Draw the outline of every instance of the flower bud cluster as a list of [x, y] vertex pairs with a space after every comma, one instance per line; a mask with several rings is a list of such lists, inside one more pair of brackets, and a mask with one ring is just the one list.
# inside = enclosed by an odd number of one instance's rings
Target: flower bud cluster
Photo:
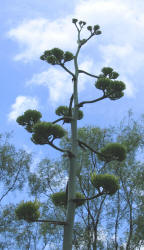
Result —
[[95, 87], [101, 90], [107, 95], [109, 99], [114, 100], [120, 99], [124, 94], [123, 89], [124, 91], [126, 87], [124, 82], [116, 80], [115, 79], [120, 75], [117, 72], [113, 71], [113, 69], [109, 67], [106, 67], [102, 69], [102, 74], [100, 74], [98, 79], [95, 84]]
[[[91, 26], [87, 26], [87, 30], [91, 32], [91, 34], [95, 35], [99, 35], [103, 32], [100, 31], [100, 26], [98, 25], [94, 25], [93, 27]], [[72, 19], [72, 23], [74, 23], [77, 27], [77, 23], [78, 23], [81, 29], [82, 29], [85, 24], [86, 26], [86, 22], [81, 20], [78, 22], [78, 19], [74, 18]]]
[[58, 65], [63, 64], [69, 61], [73, 60], [74, 57], [72, 53], [68, 51], [64, 52], [64, 51], [58, 48], [54, 48], [50, 50], [46, 50], [42, 56], [41, 55], [40, 59], [45, 61], [49, 63], [50, 64], [54, 65], [58, 64], [60, 64]]
[[31, 222], [36, 220], [40, 217], [40, 213], [39, 210], [40, 204], [39, 202], [35, 200], [33, 203], [32, 201], [24, 202], [22, 201], [15, 210], [16, 217], [20, 220], [22, 219], [28, 221], [26, 222]]
[[40, 122], [35, 125], [33, 129], [33, 132], [31, 140], [33, 141], [33, 143], [42, 145], [47, 144], [48, 144], [52, 141], [59, 138], [59, 139], [66, 135], [66, 130], [64, 130], [61, 126], [57, 124], [53, 124], [50, 122]]
[[32, 110], [28, 109], [30, 110], [25, 111], [23, 115], [19, 116], [16, 121], [17, 121], [18, 124], [24, 126], [27, 131], [31, 133], [33, 132], [33, 126], [38, 122], [40, 122], [40, 119], [42, 116], [40, 112], [36, 110]]
[[[69, 116], [72, 117], [72, 114], [73, 108], [72, 111], [71, 110], [69, 114], [69, 108], [66, 106], [59, 106], [56, 110], [55, 112], [58, 116], [69, 117]], [[83, 117], [83, 112], [80, 110], [78, 110], [78, 120], [81, 120]], [[66, 122], [64, 123], [70, 123], [71, 122], [71, 118], [70, 120], [68, 119], [63, 120]]]
[[[62, 206], [66, 207], [67, 205], [66, 192], [60, 191], [61, 192], [53, 193], [51, 196], [52, 202], [53, 202], [55, 206]], [[84, 204], [85, 200], [79, 200], [81, 199], [85, 199], [85, 196], [79, 192], [76, 192], [76, 199], [78, 199], [78, 201], [76, 203], [76, 207], [82, 206]]]
[[125, 160], [126, 156], [126, 148], [122, 145], [119, 143], [110, 143], [108, 144], [104, 147], [101, 149], [101, 155], [99, 155], [99, 159], [103, 161], [109, 162], [113, 160], [116, 160], [121, 162], [121, 161]]
[[61, 138], [65, 135], [66, 135], [66, 130], [63, 129], [60, 125], [54, 124], [50, 122], [44, 122], [40, 121], [40, 119], [42, 116], [40, 112], [35, 110], [26, 110], [23, 115], [18, 117], [17, 120], [17, 121], [20, 125], [24, 126], [27, 131], [32, 133], [32, 138], [30, 139], [34, 142], [33, 143], [42, 145], [47, 144], [56, 139]]
[[79, 24], [80, 27], [82, 27], [87, 24], [85, 23], [87, 22], [80, 20], [79, 23], [78, 20], [78, 19], [73, 18], [72, 21], [72, 23], [76, 24], [78, 22], [78, 24]]
[[98, 25], [94, 25], [93, 27], [91, 26], [87, 26], [87, 30], [91, 32], [91, 34], [99, 35], [103, 32], [100, 31], [100, 26]]
[[101, 191], [103, 191], [107, 194], [112, 195], [116, 193], [116, 192], [119, 188], [119, 181], [118, 177], [114, 176], [116, 175], [106, 174], [96, 174], [95, 171], [92, 175], [91, 173], [91, 181], [94, 187], [98, 189], [98, 191], [101, 187], [103, 190]]

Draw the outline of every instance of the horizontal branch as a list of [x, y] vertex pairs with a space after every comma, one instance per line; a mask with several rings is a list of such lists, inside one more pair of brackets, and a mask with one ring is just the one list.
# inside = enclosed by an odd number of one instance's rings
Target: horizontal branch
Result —
[[89, 197], [82, 199], [73, 199], [74, 202], [82, 201], [91, 200], [99, 197], [105, 194], [107, 194], [103, 191], [99, 193], [98, 194], [91, 197]]
[[57, 225], [65, 225], [69, 223], [61, 221], [60, 221], [46, 220], [32, 220], [32, 222], [45, 222]]
[[[103, 157], [109, 157], [110, 156], [111, 157], [111, 154], [106, 154], [106, 155], [95, 150], [84, 142], [83, 142], [80, 140], [78, 140], [78, 143], [81, 148], [84, 149], [84, 147], [82, 146], [84, 146], [90, 150], [91, 151], [98, 155], [102, 156]], [[105, 159], [105, 164], [111, 161], [119, 160], [118, 159], [118, 157], [113, 156], [113, 159], [112, 157], [111, 160], [106, 161]], [[104, 166], [102, 168], [106, 166], [104, 164]]]
[[74, 118], [67, 116], [63, 116], [65, 117], [62, 117], [52, 122], [52, 124], [54, 124], [62, 120], [72, 120]]
[[82, 73], [83, 73], [90, 76], [98, 79], [99, 77], [93, 74], [91, 74], [83, 70], [80, 70], [77, 72]]
[[70, 158], [72, 157], [76, 157], [75, 156], [71, 151], [62, 149], [63, 148], [60, 148], [52, 143], [52, 142], [47, 143], [55, 149], [61, 152], [66, 153], [67, 153]]
[[108, 95], [103, 95], [102, 97], [95, 99], [91, 101], [84, 101], [78, 104], [78, 107], [81, 107], [85, 104], [94, 103], [102, 100], [108, 97]]
[[102, 97], [96, 99], [91, 101], [85, 101], [78, 104], [78, 107], [82, 107], [83, 105], [89, 103], [87, 104], [91, 103], [94, 103], [102, 100], [109, 97], [116, 92], [114, 91], [110, 92], [109, 94], [105, 94], [104, 90], [103, 93], [104, 93]]
[[82, 145], [89, 149], [91, 151], [99, 155], [104, 156], [103, 154], [95, 150], [84, 142], [83, 142], [80, 140], [78, 140], [78, 142], [79, 146], [83, 146]]

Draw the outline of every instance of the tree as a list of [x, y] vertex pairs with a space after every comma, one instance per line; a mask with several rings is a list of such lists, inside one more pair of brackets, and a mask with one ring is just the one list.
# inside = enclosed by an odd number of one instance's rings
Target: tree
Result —
[[27, 153], [23, 150], [16, 150], [15, 146], [10, 143], [10, 138], [11, 134], [8, 133], [4, 135], [0, 134], [0, 175], [1, 185], [0, 200], [1, 204], [3, 200], [10, 192], [17, 190], [22, 190], [27, 179], [28, 178], [31, 160], [31, 155]]
[[[74, 224], [75, 210], [79, 206], [83, 205], [85, 201], [95, 199], [101, 196], [112, 195], [119, 189], [119, 179], [114, 175], [110, 175], [105, 173], [99, 175], [95, 173], [91, 173], [91, 182], [97, 192], [93, 197], [85, 197], [83, 194], [76, 192], [77, 177], [79, 177], [81, 169], [79, 168], [77, 155], [78, 147], [85, 149], [86, 148], [98, 155], [101, 161], [111, 162], [116, 160], [122, 162], [126, 156], [126, 151], [124, 146], [118, 143], [111, 143], [107, 145], [99, 151], [97, 151], [78, 138], [77, 121], [83, 118], [83, 112], [79, 109], [86, 104], [95, 103], [107, 98], [111, 100], [115, 100], [119, 99], [124, 95], [125, 85], [122, 81], [117, 80], [119, 74], [109, 67], [104, 67], [99, 76], [87, 72], [78, 68], [78, 56], [81, 48], [93, 37], [101, 34], [99, 25], [87, 26], [87, 29], [90, 35], [85, 39], [81, 39], [81, 32], [87, 23], [76, 19], [72, 19], [72, 23], [76, 26], [78, 37], [77, 43], [78, 43], [77, 49], [75, 55], [68, 51], [65, 52], [58, 48], [47, 50], [44, 53], [41, 57], [42, 60], [52, 65], [58, 65], [72, 76], [73, 92], [70, 101], [69, 106], [61, 106], [56, 109], [56, 114], [61, 117], [53, 122], [49, 122], [41, 121], [42, 114], [35, 110], [28, 110], [24, 112], [24, 114], [17, 118], [17, 122], [24, 127], [28, 132], [32, 133], [31, 139], [33, 143], [42, 145], [46, 144], [63, 153], [69, 160], [70, 165], [69, 170], [69, 177], [67, 187], [65, 192], [60, 192], [53, 194], [52, 199], [53, 203], [57, 206], [59, 204], [67, 207], [66, 217], [65, 221], [54, 221], [44, 220], [47, 222], [64, 226], [64, 231], [63, 250], [72, 249], [72, 233]], [[78, 82], [79, 74], [85, 74], [96, 79], [95, 86], [98, 89], [102, 91], [102, 96], [94, 100], [78, 102]], [[38, 219], [38, 207], [34, 203], [30, 202], [26, 204], [20, 204], [16, 210], [16, 214], [18, 218], [33, 222], [34, 221], [40, 222], [45, 221]], [[65, 136], [66, 132], [63, 127], [57, 124], [56, 123], [60, 121], [64, 123], [70, 123], [71, 127], [71, 149], [62, 149], [53, 142]], [[73, 61], [75, 72], [70, 71], [65, 64], [70, 61]], [[33, 214], [32, 218], [30, 220], [30, 214]], [[34, 212], [31, 213], [31, 208]]]
[[27, 186], [24, 184], [28, 183], [28, 177], [30, 172], [31, 156], [32, 155], [28, 154], [25, 150], [20, 149], [18, 150], [10, 141], [11, 137], [11, 133], [6, 133], [4, 134], [0, 134], [0, 184], [1, 188], [0, 193], [0, 232], [1, 236], [0, 241], [0, 248], [3, 249], [10, 249], [9, 246], [13, 244], [13, 240], [7, 241], [7, 238], [10, 230], [12, 234], [15, 233], [16, 229], [12, 224], [13, 220], [11, 216], [12, 206], [9, 204], [7, 208], [3, 205], [10, 201], [9, 198], [10, 198], [10, 194], [15, 191], [19, 191], [22, 192], [22, 190]]
[[[119, 127], [113, 127], [110, 129], [102, 129], [90, 127], [84, 128], [80, 128], [78, 132], [79, 138], [89, 144], [97, 150], [107, 144], [114, 140], [123, 144], [124, 144], [127, 149], [127, 157], [125, 161], [121, 162], [114, 161], [109, 163], [106, 163], [102, 166], [96, 155], [90, 152], [80, 150], [82, 151], [78, 152], [79, 165], [83, 166], [81, 173], [80, 184], [81, 191], [87, 196], [94, 191], [90, 184], [88, 176], [95, 170], [96, 172], [101, 173], [106, 172], [106, 168], [109, 173], [119, 175], [120, 183], [120, 190], [114, 196], [107, 198], [107, 196], [103, 203], [103, 198], [96, 201], [94, 200], [85, 204], [83, 208], [78, 211], [78, 217], [81, 218], [81, 223], [74, 229], [75, 235], [75, 244], [79, 247], [75, 249], [81, 249], [78, 243], [83, 241], [87, 249], [94, 249], [95, 243], [99, 250], [99, 233], [101, 228], [103, 228], [105, 235], [105, 243], [108, 239], [108, 243], [107, 245], [108, 249], [118, 249], [124, 245], [127, 249], [136, 249], [137, 246], [143, 244], [143, 232], [142, 228], [143, 222], [143, 202], [142, 198], [143, 190], [143, 161], [141, 164], [141, 154], [143, 151], [144, 139], [143, 121], [134, 121], [131, 112], [129, 112], [128, 116], [123, 119]], [[63, 138], [63, 147], [69, 143], [70, 143], [70, 138]], [[106, 245], [103, 245], [102, 249], [106, 249]], [[69, 164], [66, 161], [65, 166]]]
[[[133, 229], [130, 241], [130, 249], [139, 249], [144, 245], [143, 240], [143, 221], [142, 217], [143, 213], [143, 161], [142, 157], [144, 139], [143, 120], [134, 121], [132, 115], [127, 115], [122, 121], [120, 126], [100, 129], [96, 127], [83, 127], [78, 130], [78, 135], [80, 139], [93, 147], [97, 151], [109, 143], [115, 141], [127, 144], [127, 157], [125, 161], [117, 164], [117, 161], [103, 164], [95, 154], [88, 150], [84, 150], [78, 147], [78, 164], [82, 166], [81, 175], [78, 181], [76, 190], [85, 194], [86, 198], [95, 194], [95, 190], [90, 181], [89, 178], [91, 172], [103, 173], [107, 170], [108, 173], [113, 173], [119, 168], [121, 169], [120, 184], [120, 189], [115, 195], [104, 197], [102, 196], [95, 200], [86, 201], [84, 205], [76, 209], [75, 220], [75, 224], [73, 230], [73, 249], [78, 250], [85, 248], [93, 250], [96, 243], [97, 249], [125, 249], [130, 235], [130, 211], [127, 196], [123, 187], [130, 193], [128, 197], [131, 201]], [[0, 219], [1, 248], [6, 249], [12, 248], [16, 249], [21, 247], [25, 249], [29, 244], [29, 249], [43, 249], [46, 245], [51, 249], [56, 249], [56, 245], [60, 247], [59, 243], [62, 242], [62, 227], [43, 222], [38, 224], [25, 222], [16, 220], [14, 213], [15, 206], [4, 209]], [[30, 194], [38, 198], [41, 202], [41, 218], [44, 218], [63, 221], [65, 218], [65, 207], [61, 206], [54, 206], [50, 198], [51, 193], [58, 192], [60, 187], [63, 192], [65, 186], [68, 174], [69, 164], [68, 158], [64, 157], [56, 162], [44, 159], [40, 162], [34, 172], [29, 175]], [[62, 148], [70, 148], [70, 135], [63, 137], [60, 144]], [[95, 238], [95, 232], [97, 232], [97, 238]], [[104, 203], [101, 202], [105, 198]]]

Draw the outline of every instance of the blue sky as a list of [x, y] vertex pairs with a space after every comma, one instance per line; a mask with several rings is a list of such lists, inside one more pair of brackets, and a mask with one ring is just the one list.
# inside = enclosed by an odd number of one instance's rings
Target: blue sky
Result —
[[[141, 0], [75, 0], [72, 1], [60, 0], [51, 1], [41, 0], [30, 1], [8, 0], [1, 3], [0, 18], [0, 54], [1, 58], [0, 62], [1, 72], [0, 77], [1, 83], [0, 87], [1, 99], [1, 113], [0, 118], [1, 132], [14, 130], [13, 137], [13, 143], [18, 147], [23, 147], [29, 152], [34, 152], [37, 159], [44, 155], [55, 157], [55, 151], [47, 146], [38, 146], [33, 144], [30, 140], [30, 135], [21, 127], [15, 122], [16, 118], [28, 109], [36, 109], [42, 112], [43, 116], [43, 120], [52, 121], [56, 119], [55, 110], [59, 105], [68, 105], [72, 89], [71, 77], [58, 66], [52, 66], [38, 59], [44, 50], [56, 47], [74, 52], [76, 48], [76, 30], [71, 21], [73, 17], [87, 22], [87, 25], [99, 24], [103, 35], [92, 38], [82, 49], [79, 58], [79, 62], [80, 68], [95, 74], [99, 74], [102, 67], [110, 66], [120, 73], [119, 79], [125, 82], [127, 87], [124, 97], [117, 101], [106, 100], [90, 105], [84, 106], [83, 110], [85, 115], [83, 120], [79, 122], [79, 126], [90, 125], [105, 127], [119, 122], [130, 108], [133, 110], [135, 117], [139, 117], [143, 112], [144, 85], [143, 80], [144, 54], [144, 2]], [[81, 75], [79, 81], [79, 101], [91, 100], [101, 95], [101, 92], [94, 87], [94, 79]], [[82, 33], [84, 38], [89, 34], [87, 30]], [[74, 66], [70, 63], [66, 65], [72, 70]]]

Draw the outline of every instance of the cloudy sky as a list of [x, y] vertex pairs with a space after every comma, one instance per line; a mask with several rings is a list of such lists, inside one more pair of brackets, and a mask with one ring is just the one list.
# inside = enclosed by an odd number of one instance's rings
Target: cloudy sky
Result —
[[[33, 151], [40, 155], [45, 151], [49, 158], [54, 151], [45, 146], [35, 146], [30, 140], [30, 135], [21, 127], [15, 121], [18, 116], [28, 109], [36, 109], [42, 112], [44, 121], [52, 121], [56, 119], [55, 110], [59, 105], [68, 105], [72, 89], [71, 77], [67, 73], [57, 66], [52, 66], [38, 59], [44, 50], [58, 47], [64, 50], [68, 50], [74, 53], [77, 47], [77, 33], [75, 28], [71, 21], [74, 17], [87, 22], [87, 25], [92, 25], [99, 24], [101, 28], [102, 34], [91, 39], [82, 49], [79, 56], [79, 62], [80, 68], [94, 74], [99, 74], [102, 67], [109, 66], [114, 68], [120, 75], [119, 79], [125, 82], [127, 87], [124, 97], [117, 101], [106, 100], [90, 105], [85, 105], [83, 110], [85, 115], [83, 121], [79, 121], [79, 126], [87, 125], [91, 125], [104, 127], [113, 124], [117, 123], [126, 115], [128, 110], [132, 109], [136, 117], [143, 113], [144, 82], [143, 78], [144, 56], [144, 1], [140, 0], [71, 0], [71, 2], [66, 0], [56, 0], [52, 1], [42, 0], [25, 0], [21, 1], [17, 0], [9, 0], [1, 2], [0, 19], [0, 52], [1, 58], [0, 63], [1, 71], [0, 78], [1, 112], [0, 116], [1, 132], [14, 130], [13, 141], [17, 147], [23, 147], [29, 151]], [[94, 79], [81, 75], [79, 79], [79, 101], [91, 100], [102, 94], [94, 86]], [[87, 37], [89, 33], [85, 29], [83, 32], [83, 38]], [[70, 63], [66, 65], [73, 71], [73, 65]]]

